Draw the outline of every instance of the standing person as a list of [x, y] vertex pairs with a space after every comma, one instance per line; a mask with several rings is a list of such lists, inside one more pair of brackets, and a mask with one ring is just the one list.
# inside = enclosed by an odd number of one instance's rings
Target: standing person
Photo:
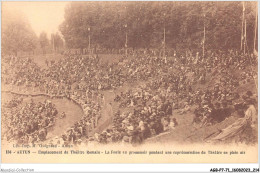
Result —
[[114, 115], [113, 114], [113, 110], [111, 102], [110, 102], [108, 106], [108, 108], [110, 116]]
[[90, 123], [88, 121], [86, 124], [86, 137], [88, 138], [90, 131]]
[[105, 96], [102, 94], [101, 93], [102, 103], [104, 106], [105, 104]]
[[257, 123], [257, 112], [255, 106], [254, 107], [255, 100], [251, 99], [247, 101], [247, 105], [248, 107], [246, 111], [245, 112], [245, 118], [250, 121], [250, 123], [251, 127], [255, 127], [255, 126]]
[[245, 100], [245, 102], [246, 107], [245, 116], [242, 118], [240, 118], [237, 120], [235, 122], [224, 129], [222, 129], [220, 134], [219, 134], [211, 140], [214, 141], [222, 141], [228, 138], [232, 137], [240, 132], [241, 132], [248, 127], [250, 127], [254, 128], [255, 126], [255, 122], [257, 118], [257, 112], [254, 106], [254, 100], [252, 99], [249, 99]]
[[46, 58], [45, 63], [48, 68], [49, 66], [49, 62]]
[[95, 125], [97, 126], [98, 125], [98, 121], [99, 117], [100, 117], [98, 113], [96, 113], [95, 116]]

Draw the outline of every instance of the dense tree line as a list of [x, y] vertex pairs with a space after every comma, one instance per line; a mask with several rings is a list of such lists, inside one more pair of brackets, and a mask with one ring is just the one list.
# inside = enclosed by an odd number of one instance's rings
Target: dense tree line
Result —
[[[126, 33], [128, 34], [128, 47], [137, 48], [160, 48], [163, 44], [163, 32], [165, 26], [166, 40], [166, 46], [170, 48], [176, 48], [195, 49], [202, 46], [204, 25], [205, 23], [206, 35], [205, 46], [209, 49], [226, 49], [235, 48], [239, 50], [240, 46], [242, 19], [242, 2], [178, 2], [168, 1], [166, 2], [144, 1], [142, 2], [72, 2], [65, 8], [65, 21], [60, 25], [60, 30], [64, 37], [68, 48], [87, 48], [89, 35], [91, 36], [91, 40], [92, 46], [99, 46], [107, 48], [121, 48], [125, 47]], [[245, 18], [247, 21], [247, 34], [248, 46], [251, 50], [253, 46], [255, 19], [255, 9], [256, 2], [245, 2]]]

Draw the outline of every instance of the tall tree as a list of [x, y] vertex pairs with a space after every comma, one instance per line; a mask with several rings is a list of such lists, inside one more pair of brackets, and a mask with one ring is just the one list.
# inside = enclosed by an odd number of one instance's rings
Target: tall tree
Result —
[[11, 13], [13, 12], [3, 10], [2, 17], [2, 53], [5, 54], [13, 54], [17, 55], [17, 53], [21, 51], [25, 52], [29, 52], [34, 50], [36, 48], [37, 42], [37, 37], [35, 33], [33, 31], [29, 23], [22, 13]]
[[[143, 2], [71, 2], [67, 7], [65, 11], [65, 20], [60, 27], [60, 30], [63, 35], [68, 48], [87, 48], [89, 43], [88, 38], [90, 35], [92, 47], [96, 45], [107, 48], [122, 48], [125, 46], [126, 34], [128, 35], [128, 47], [137, 48], [162, 48], [165, 28], [166, 42], [166, 47], [170, 48], [193, 49], [200, 49], [204, 33], [204, 24], [206, 32], [205, 47], [211, 49], [221, 49], [226, 50], [232, 48], [239, 48], [239, 42], [241, 34], [241, 26], [242, 2], [177, 2], [173, 1], [157, 2], [141, 1]], [[253, 47], [254, 26], [255, 12], [255, 2], [246, 2], [246, 11], [248, 42], [248, 47]]]
[[62, 47], [63, 49], [64, 44], [63, 40], [58, 32], [55, 34], [51, 34], [51, 38], [50, 42], [51, 40], [51, 45], [54, 52], [56, 52], [60, 50]]
[[48, 40], [46, 32], [42, 32], [39, 37], [39, 42], [43, 52], [43, 54], [46, 54], [46, 48], [49, 44], [49, 40]]

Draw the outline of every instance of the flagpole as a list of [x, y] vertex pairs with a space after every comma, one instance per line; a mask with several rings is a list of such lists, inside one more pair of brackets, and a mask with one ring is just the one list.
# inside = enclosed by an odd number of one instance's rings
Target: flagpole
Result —
[[203, 43], [203, 58], [205, 54], [205, 13], [204, 16], [204, 30]]
[[246, 40], [247, 42], [246, 38], [247, 34], [246, 33], [246, 21], [245, 19], [245, 23], [244, 28], [245, 26], [244, 31], [245, 32], [244, 39], [244, 53], [245, 55], [246, 47]]
[[127, 49], [128, 47], [127, 43], [128, 45], [128, 38], [127, 25], [127, 20], [128, 22], [127, 18], [128, 20], [127, 15], [127, 6], [125, 6], [125, 18], [126, 16], [125, 20], [126, 24], [124, 25], [126, 30], [124, 31], [126, 32], [125, 35], [125, 54], [127, 58], [128, 53]]
[[126, 34], [125, 47], [126, 48], [125, 53], [127, 57], [128, 52], [127, 51], [128, 44], [127, 46], [128, 41], [127, 28], [127, 23], [125, 26], [126, 30]]
[[254, 40], [254, 50], [253, 50], [255, 54], [256, 48], [256, 40], [257, 26], [258, 13], [258, 9], [256, 4], [256, 10], [255, 23], [255, 27]]
[[90, 38], [90, 27], [88, 28], [89, 34], [89, 46], [88, 44], [89, 53], [90, 55], [90, 49], [91, 45]]
[[244, 34], [244, 29], [243, 31], [244, 27], [244, 12], [245, 10], [244, 1], [242, 2], [243, 6], [242, 12], [243, 12], [242, 18], [242, 22], [241, 33], [241, 52], [243, 49], [243, 42], [244, 38], [243, 40]]
[[54, 54], [55, 52], [55, 45], [54, 34], [52, 34], [52, 39], [53, 49]]
[[163, 46], [164, 52], [164, 54], [163, 55], [165, 59], [165, 47], [166, 45], [165, 46], [166, 42], [165, 27], [165, 12], [164, 15], [164, 39], [163, 43], [165, 44], [163, 44], [164, 48]]

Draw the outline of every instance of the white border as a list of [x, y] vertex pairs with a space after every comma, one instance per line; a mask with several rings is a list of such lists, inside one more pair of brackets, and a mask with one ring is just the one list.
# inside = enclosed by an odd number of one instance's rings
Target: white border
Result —
[[[259, 168], [259, 160], [260, 156], [258, 153], [258, 163], [254, 164], [173, 164], [115, 164], [2, 164], [0, 161], [0, 169], [10, 170], [7, 172], [26, 172], [21, 169], [27, 170], [25, 169], [33, 169], [33, 172], [92, 172], [201, 172], [199, 173], [206, 172], [210, 172], [210, 168], [227, 168], [231, 171], [232, 168], [251, 168], [251, 170], [254, 168]], [[260, 30], [258, 26], [258, 50], [260, 50], [259, 39], [259, 32]], [[258, 146], [260, 141], [259, 139], [260, 135], [258, 134]], [[258, 15], [259, 11], [260, 3], [258, 3]], [[258, 71], [260, 68], [260, 66], [258, 62]], [[258, 17], [258, 23], [260, 22], [259, 15]], [[258, 81], [260, 81], [260, 78], [258, 74]], [[260, 124], [260, 120], [258, 118], [258, 124]], [[260, 107], [258, 102], [258, 111]], [[3, 1], [10, 1], [8, 0], [0, 0]], [[0, 104], [1, 102], [1, 95], [0, 97]], [[69, 1], [67, 0], [60, 0], [63, 1]], [[1, 12], [0, 14], [0, 20], [1, 18]], [[259, 133], [259, 125], [258, 127], [258, 131]], [[1, 127], [0, 129], [0, 135], [1, 133]], [[102, 0], [105, 1], [110, 1], [108, 0]], [[42, 0], [35, 0], [40, 1]], [[259, 91], [259, 84], [258, 89]], [[16, 1], [22, 1], [18, 0]], [[153, 0], [151, 1], [157, 1]], [[192, 0], [190, 1], [196, 1]], [[224, 0], [222, 1], [228, 1]], [[1, 37], [1, 31], [0, 35]], [[1, 65], [0, 68], [1, 71]], [[1, 146], [0, 149], [1, 152]], [[259, 152], [259, 146], [258, 149]], [[49, 1], [51, 0], [46, 0]], [[74, 1], [76, 0], [71, 0]], [[1, 3], [0, 6], [1, 8]], [[1, 50], [0, 53], [1, 55]], [[1, 80], [0, 83], [1, 85]], [[0, 137], [1, 139], [1, 134]], [[26, 171], [29, 172], [31, 171]], [[1, 30], [1, 26], [0, 29]]]

